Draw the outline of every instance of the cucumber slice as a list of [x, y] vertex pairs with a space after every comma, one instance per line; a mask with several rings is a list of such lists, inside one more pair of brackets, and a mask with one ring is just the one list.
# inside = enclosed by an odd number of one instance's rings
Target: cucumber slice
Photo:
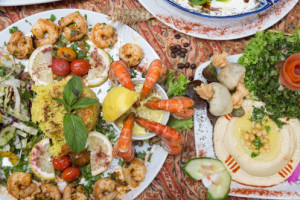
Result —
[[3, 128], [0, 133], [0, 146], [4, 146], [5, 145], [15, 136], [15, 132], [16, 128], [11, 126], [10, 126]]
[[190, 177], [195, 180], [200, 180], [209, 176], [213, 174], [215, 174], [225, 170], [225, 167], [221, 161], [217, 159], [211, 158], [201, 157], [203, 158], [196, 158], [192, 159], [185, 163], [185, 164], [183, 167], [184, 172]]
[[230, 190], [231, 178], [230, 174], [225, 170], [221, 172], [217, 179], [213, 182], [208, 189], [207, 193], [207, 197], [211, 200], [226, 200]]

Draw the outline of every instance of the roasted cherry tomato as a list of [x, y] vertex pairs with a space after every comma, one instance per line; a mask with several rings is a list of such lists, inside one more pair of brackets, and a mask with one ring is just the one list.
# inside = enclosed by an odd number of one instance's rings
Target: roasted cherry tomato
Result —
[[72, 164], [76, 166], [83, 166], [89, 163], [90, 159], [90, 156], [88, 152], [87, 151], [83, 151], [79, 153], [71, 152], [69, 155], [70, 159]]
[[70, 62], [76, 59], [76, 52], [70, 48], [68, 47], [60, 47], [57, 52], [57, 56], [60, 58], [61, 58]]
[[80, 170], [78, 168], [74, 167], [70, 167], [66, 169], [62, 172], [62, 176], [63, 180], [70, 182], [75, 181], [80, 175]]
[[53, 165], [56, 170], [62, 171], [69, 167], [71, 164], [70, 158], [68, 156], [64, 156], [60, 158], [54, 158], [52, 159]]
[[59, 58], [53, 58], [52, 63], [50, 67], [52, 68], [52, 72], [56, 75], [61, 76], [65, 76], [69, 74], [70, 72], [70, 66], [69, 62], [63, 59]]
[[83, 75], [87, 73], [88, 73], [88, 72], [90, 68], [88, 61], [87, 61], [83, 59], [77, 59], [71, 62], [71, 71], [75, 74], [79, 76], [79, 75]]

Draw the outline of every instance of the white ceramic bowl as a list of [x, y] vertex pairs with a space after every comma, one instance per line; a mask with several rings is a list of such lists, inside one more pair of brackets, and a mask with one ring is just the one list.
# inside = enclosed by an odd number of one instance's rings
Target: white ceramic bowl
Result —
[[[132, 139], [135, 140], [144, 140], [149, 139], [155, 136], [155, 134], [154, 133], [150, 133], [144, 136], [132, 136]], [[162, 99], [168, 99], [168, 97], [165, 91], [159, 84], [155, 84], [154, 87], [154, 88], [158, 90], [162, 97]], [[168, 121], [170, 116], [170, 112], [165, 112], [165, 114], [164, 118], [162, 122], [163, 125], [166, 125]], [[138, 84], [136, 83], [141, 83], [143, 84], [145, 80], [144, 78], [135, 78], [133, 79], [132, 80], [134, 85]], [[114, 127], [118, 132], [119, 133], [121, 132], [120, 128], [117, 126], [115, 122], [112, 123]]]

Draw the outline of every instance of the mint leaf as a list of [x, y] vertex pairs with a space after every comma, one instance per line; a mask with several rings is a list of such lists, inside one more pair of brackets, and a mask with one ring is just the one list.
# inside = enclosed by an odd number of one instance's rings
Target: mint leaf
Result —
[[83, 88], [83, 85], [81, 79], [77, 76], [73, 76], [68, 82], [65, 87], [63, 93], [63, 98], [67, 105], [72, 106], [77, 100], [80, 96], [82, 92]]
[[81, 98], [73, 104], [72, 109], [86, 108], [87, 107], [94, 104], [99, 103], [99, 100], [95, 98], [85, 97], [83, 98]]
[[65, 138], [68, 145], [71, 149], [73, 152], [77, 152], [78, 153], [84, 150], [85, 146], [87, 142], [87, 131], [84, 123], [81, 117], [71, 114], [67, 114], [64, 116], [63, 123], [63, 129]]
[[71, 112], [71, 107], [67, 104], [66, 103], [63, 99], [59, 98], [54, 98], [53, 96], [52, 100], [54, 100], [64, 105], [65, 109], [67, 112]]

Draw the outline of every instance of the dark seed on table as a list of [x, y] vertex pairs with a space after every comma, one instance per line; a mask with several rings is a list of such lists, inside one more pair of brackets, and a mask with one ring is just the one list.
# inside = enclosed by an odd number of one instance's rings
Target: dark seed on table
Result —
[[181, 48], [181, 46], [180, 45], [176, 45], [176, 47], [179, 51]]
[[184, 43], [184, 47], [188, 47], [189, 45], [189, 43]]
[[196, 64], [192, 64], [190, 67], [192, 68], [190, 69], [195, 69], [196, 68]]
[[170, 46], [170, 48], [171, 50], [176, 49], [176, 46]]
[[188, 62], [186, 63], [185, 64], [185, 68], [189, 68], [190, 67], [190, 63]]
[[179, 68], [184, 68], [184, 64], [182, 63], [178, 63], [177, 66]]
[[182, 53], [187, 53], [187, 49], [183, 48], [180, 50]]
[[186, 55], [185, 53], [180, 53], [180, 57], [184, 58]]
[[171, 53], [171, 57], [174, 58], [176, 58], [177, 57], [175, 53]]
[[181, 53], [182, 52], [178, 51], [177, 50], [176, 55], [180, 55]]
[[171, 50], [172, 53], [177, 53], [175, 52], [180, 51], [176, 48]]
[[191, 81], [193, 81], [194, 77], [192, 76], [190, 76], [189, 79]]
[[181, 35], [180, 34], [176, 34], [175, 37], [176, 39], [180, 39], [181, 37]]

